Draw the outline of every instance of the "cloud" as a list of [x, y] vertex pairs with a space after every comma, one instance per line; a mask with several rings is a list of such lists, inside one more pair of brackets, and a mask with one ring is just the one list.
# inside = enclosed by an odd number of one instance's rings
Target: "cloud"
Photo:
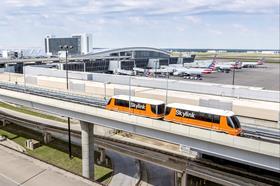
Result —
[[240, 24], [235, 23], [231, 25], [233, 26], [232, 27], [238, 31], [241, 32], [248, 32], [251, 30], [249, 28], [245, 26]]
[[2, 6], [13, 7], [22, 7], [33, 6], [31, 7], [41, 6], [45, 4], [45, 1], [43, 0], [3, 0], [5, 1], [1, 1], [2, 5]]
[[[14, 39], [14, 42], [29, 42], [27, 38], [30, 33], [38, 38], [32, 40], [41, 39], [47, 33], [66, 35], [76, 32], [90, 32], [97, 35], [101, 38], [100, 42], [105, 42], [109, 35], [123, 40], [127, 39], [127, 42], [135, 42], [144, 38], [149, 38], [149, 34], [153, 35], [150, 42], [161, 41], [167, 39], [166, 35], [172, 35], [172, 43], [177, 39], [179, 44], [181, 36], [195, 35], [203, 32], [215, 35], [226, 35], [229, 27], [233, 30], [239, 30], [245, 33], [255, 29], [260, 19], [267, 20], [272, 16], [279, 16], [279, 1], [275, 0], [267, 0], [263, 1], [251, 0], [192, 0], [88, 0], [2, 0], [0, 8], [0, 34], [4, 32], [5, 37], [0, 37], [0, 43], [9, 43], [8, 39]], [[260, 34], [265, 30], [265, 26], [259, 29]], [[262, 24], [269, 26], [273, 26], [270, 22]], [[129, 38], [128, 35], [133, 35], [135, 38]], [[242, 22], [245, 18], [246, 22]], [[16, 37], [21, 38], [16, 40]]]
[[208, 29], [208, 33], [209, 32], [215, 35], [221, 35], [224, 33], [220, 30], [210, 29]]
[[201, 23], [201, 19], [199, 17], [195, 16], [185, 16], [185, 19], [192, 23], [196, 24]]

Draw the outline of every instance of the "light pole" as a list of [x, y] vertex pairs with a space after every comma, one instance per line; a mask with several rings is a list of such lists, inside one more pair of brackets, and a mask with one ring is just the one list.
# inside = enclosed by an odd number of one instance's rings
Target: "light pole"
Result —
[[166, 94], [165, 103], [167, 106], [168, 98], [168, 90], [169, 86], [168, 88], [169, 83], [168, 79], [169, 81], [169, 72], [167, 72], [168, 74], [167, 73], [166, 86]]
[[83, 68], [84, 72], [86, 72], [86, 64], [84, 60], [83, 66], [84, 70]]
[[131, 76], [129, 76], [129, 114], [131, 114]]
[[[168, 90], [169, 86], [168, 88], [169, 84], [169, 72], [167, 68], [167, 72], [166, 85], [166, 94], [165, 103], [167, 106], [168, 98]], [[168, 68], [170, 63], [169, 60], [171, 59], [168, 59]]]
[[[68, 54], [68, 50], [73, 48], [73, 46], [63, 45], [64, 46], [60, 45], [59, 47], [61, 47], [59, 48], [65, 51], [65, 59], [66, 75], [66, 87], [68, 92], [69, 88], [68, 73], [68, 65], [67, 67], [68, 62], [67, 60]], [[72, 156], [71, 140], [71, 131], [70, 124], [71, 120], [70, 122], [70, 117], [67, 118], [68, 126], [68, 149], [69, 157], [71, 160]]]
[[235, 81], [235, 67], [233, 67], [233, 73], [232, 84], [234, 87]]
[[26, 90], [26, 71], [24, 67], [23, 66], [24, 79], [24, 87]]
[[107, 97], [106, 92], [106, 85], [112, 83], [110, 82], [104, 82], [104, 99], [105, 101]]

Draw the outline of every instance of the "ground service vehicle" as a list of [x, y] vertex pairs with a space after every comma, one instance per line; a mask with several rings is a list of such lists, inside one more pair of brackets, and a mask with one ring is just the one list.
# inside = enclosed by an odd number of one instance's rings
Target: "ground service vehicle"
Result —
[[[223, 110], [205, 107], [176, 103], [171, 103], [165, 106], [163, 101], [151, 99], [135, 97], [123, 95], [112, 96], [108, 102], [105, 109], [116, 111], [124, 112], [151, 118], [158, 119], [163, 119], [170, 122], [173, 122], [196, 127], [213, 130], [226, 133], [232, 135], [240, 135], [242, 130], [238, 119], [232, 111]], [[130, 101], [130, 107], [128, 106]]]

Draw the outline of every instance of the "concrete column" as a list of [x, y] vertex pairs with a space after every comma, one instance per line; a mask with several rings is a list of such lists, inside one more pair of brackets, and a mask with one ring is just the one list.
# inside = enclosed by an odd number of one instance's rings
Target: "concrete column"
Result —
[[50, 143], [52, 140], [51, 134], [47, 132], [44, 132], [43, 135], [45, 145], [46, 144]]
[[80, 121], [81, 127], [81, 132], [82, 136], [81, 137], [82, 155], [82, 175], [87, 178], [92, 179], [94, 179], [94, 132], [93, 134], [94, 128], [94, 124], [88, 123], [89, 122]]
[[6, 122], [5, 119], [1, 119], [1, 121], [4, 128], [6, 126]]
[[187, 186], [188, 185], [187, 182], [187, 177], [188, 177], [186, 172], [185, 171], [182, 175], [181, 180], [181, 186]]
[[100, 154], [100, 156], [98, 162], [99, 164], [103, 164], [105, 161], [105, 149], [99, 148]]
[[181, 173], [177, 172], [175, 175], [176, 178], [174, 179], [176, 179], [175, 184], [177, 186], [187, 186], [187, 173], [185, 172]]

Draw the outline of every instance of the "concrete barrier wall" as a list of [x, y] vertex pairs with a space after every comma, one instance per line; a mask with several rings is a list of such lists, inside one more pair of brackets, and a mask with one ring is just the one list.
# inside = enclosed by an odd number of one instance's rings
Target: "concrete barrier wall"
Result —
[[76, 82], [72, 80], [70, 80], [69, 83], [69, 89], [72, 91], [76, 92], [80, 92], [84, 93], [85, 91], [85, 84], [83, 83]]
[[[66, 78], [66, 71], [54, 69], [47, 68], [35, 67], [29, 66], [25, 66], [24, 69], [26, 74], [32, 76], [47, 76], [51, 77]], [[91, 73], [77, 72], [72, 71], [68, 71], [68, 77], [73, 79], [86, 80], [90, 80], [92, 79], [92, 75]]]
[[129, 90], [125, 89], [121, 89], [115, 88], [114, 91], [114, 95], [128, 95], [135, 96], [135, 90], [133, 89], [132, 88], [129, 94]]
[[199, 106], [214, 108], [226, 110], [232, 110], [232, 107], [233, 105], [231, 101], [223, 101], [212, 99], [206, 99], [200, 98], [199, 101]]
[[37, 85], [38, 83], [37, 77], [31, 76], [25, 76], [26, 85], [27, 84]]
[[233, 105], [232, 111], [237, 115], [245, 116], [248, 117], [257, 118], [265, 120], [279, 121], [279, 108], [278, 110], [273, 108], [261, 107], [249, 105], [245, 103], [241, 103], [235, 102]]
[[[125, 85], [129, 85], [131, 79], [131, 86], [136, 86], [153, 88], [166, 89], [168, 84], [168, 89], [171, 90], [207, 94], [223, 96], [251, 99], [276, 102], [280, 102], [280, 96], [279, 91], [261, 90], [261, 88], [257, 87], [234, 86], [234, 88], [230, 85], [225, 85], [210, 83], [192, 82], [186, 81], [172, 80], [162, 79], [158, 78], [136, 77], [120, 75], [116, 75], [97, 73], [91, 73], [77, 72], [69, 71], [69, 77], [74, 79], [87, 80], [91, 80], [97, 82], [118, 84]], [[65, 77], [65, 71], [52, 69], [43, 68], [27, 66], [26, 69], [26, 73], [32, 75], [42, 75], [56, 77]]]
[[[252, 99], [267, 101], [280, 102], [280, 98], [279, 91], [263, 90], [258, 87], [254, 87], [236, 86], [233, 88], [232, 86], [210, 83], [193, 82], [172, 80], [168, 80], [168, 89], [171, 90], [199, 93], [217, 95], [233, 97], [241, 98]], [[129, 78], [131, 78], [131, 85], [136, 86], [165, 89], [167, 88], [167, 79], [159, 79], [143, 77], [134, 77], [118, 75], [104, 74], [96, 73], [92, 73], [92, 80], [98, 82], [108, 82], [117, 84], [128, 85], [129, 83]]]

